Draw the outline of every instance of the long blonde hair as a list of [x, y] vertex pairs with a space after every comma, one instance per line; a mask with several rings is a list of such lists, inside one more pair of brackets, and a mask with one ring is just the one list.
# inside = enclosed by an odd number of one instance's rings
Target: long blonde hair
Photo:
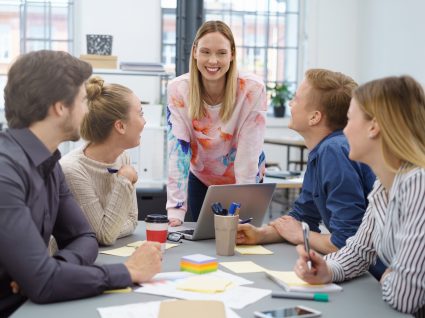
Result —
[[354, 91], [353, 96], [365, 114], [366, 118], [370, 120], [375, 118], [380, 128], [382, 137], [382, 151], [386, 164], [394, 171], [398, 169], [391, 163], [390, 156], [394, 156], [401, 161], [408, 164], [425, 168], [425, 131], [424, 127], [425, 119], [425, 97], [423, 87], [415, 80], [409, 76], [402, 76], [400, 77], [389, 77], [372, 81], [362, 85]]
[[104, 81], [101, 77], [95, 76], [90, 78], [86, 84], [86, 87], [89, 112], [84, 117], [82, 122], [80, 131], [82, 138], [90, 142], [99, 143], [105, 141], [111, 132], [116, 120], [127, 121], [130, 108], [130, 96], [132, 91], [126, 87], [118, 84], [104, 84]]
[[236, 51], [235, 43], [233, 35], [229, 27], [223, 21], [207, 21], [199, 28], [193, 42], [190, 58], [189, 75], [190, 75], [189, 96], [189, 114], [190, 118], [198, 120], [206, 116], [206, 110], [202, 98], [202, 88], [201, 74], [198, 69], [194, 55], [194, 51], [196, 48], [199, 40], [208, 33], [218, 32], [228, 39], [230, 43], [233, 59], [230, 63], [230, 67], [226, 74], [226, 78], [225, 91], [221, 108], [219, 114], [221, 120], [225, 122], [230, 118], [233, 112], [236, 98], [237, 84], [237, 74]]

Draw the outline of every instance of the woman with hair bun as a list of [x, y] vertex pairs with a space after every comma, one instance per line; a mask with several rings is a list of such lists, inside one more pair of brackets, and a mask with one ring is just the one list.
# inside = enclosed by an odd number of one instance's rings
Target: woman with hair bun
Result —
[[125, 150], [138, 146], [140, 142], [140, 135], [146, 123], [143, 114], [140, 101], [131, 90], [118, 84], [107, 84], [99, 77], [91, 77], [86, 84], [88, 107], [89, 111], [84, 117], [81, 127], [81, 137], [87, 141], [85, 145], [72, 151], [63, 157], [60, 161], [69, 187], [82, 208], [98, 240], [100, 245], [112, 245], [118, 238], [132, 234], [137, 225], [138, 215], [135, 184], [138, 178], [136, 170], [130, 165], [130, 159]]

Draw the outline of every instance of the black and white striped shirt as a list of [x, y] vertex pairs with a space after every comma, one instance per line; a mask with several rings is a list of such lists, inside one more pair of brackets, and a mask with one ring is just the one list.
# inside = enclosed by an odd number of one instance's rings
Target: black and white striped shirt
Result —
[[367, 271], [370, 264], [375, 263], [377, 255], [392, 271], [383, 279], [382, 286], [383, 299], [396, 309], [406, 313], [424, 312], [425, 298], [425, 169], [417, 167], [403, 172], [403, 166], [396, 175], [389, 196], [378, 179], [368, 197], [369, 203], [366, 213], [356, 234], [347, 240], [347, 245], [335, 253], [326, 256], [327, 263], [332, 273], [333, 281], [338, 282], [358, 276]]

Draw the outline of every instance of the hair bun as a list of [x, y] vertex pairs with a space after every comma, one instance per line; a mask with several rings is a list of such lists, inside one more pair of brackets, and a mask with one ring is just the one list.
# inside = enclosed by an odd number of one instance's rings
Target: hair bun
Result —
[[103, 90], [104, 81], [101, 77], [97, 76], [94, 76], [89, 79], [86, 84], [87, 98], [90, 101], [96, 100], [100, 97]]

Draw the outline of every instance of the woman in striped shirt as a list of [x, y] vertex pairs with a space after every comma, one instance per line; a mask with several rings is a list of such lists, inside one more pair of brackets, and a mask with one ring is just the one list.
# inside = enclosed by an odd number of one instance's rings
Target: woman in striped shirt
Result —
[[[363, 274], [378, 256], [388, 267], [381, 279], [383, 299], [396, 309], [406, 313], [414, 313], [418, 316], [424, 316], [425, 312], [425, 163], [425, 96], [422, 87], [410, 76], [386, 78], [369, 82], [361, 86], [354, 92], [348, 113], [348, 123], [344, 131], [350, 145], [350, 159], [364, 162], [372, 168], [378, 178], [369, 196], [369, 206], [356, 235], [347, 240], [347, 245], [337, 252], [323, 258], [312, 250], [308, 256], [302, 246], [296, 247], [300, 256], [294, 269], [298, 276], [310, 283], [314, 284], [345, 281]], [[314, 267], [309, 271], [306, 263], [310, 255]]]

